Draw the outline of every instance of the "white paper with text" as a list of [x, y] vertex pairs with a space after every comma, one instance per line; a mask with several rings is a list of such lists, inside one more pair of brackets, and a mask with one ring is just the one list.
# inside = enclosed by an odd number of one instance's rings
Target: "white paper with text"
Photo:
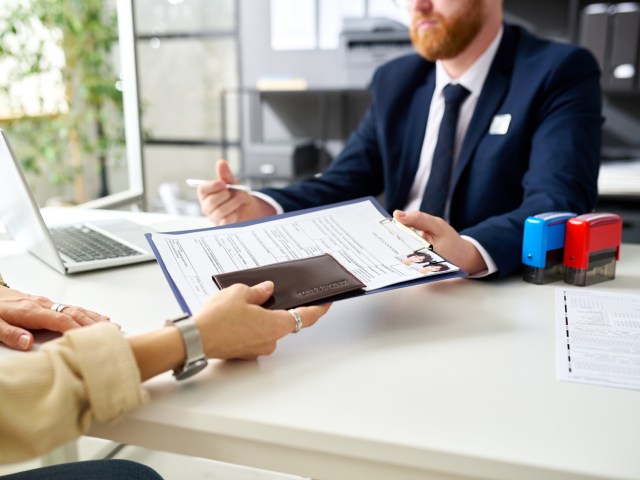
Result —
[[[189, 233], [152, 233], [151, 237], [167, 271], [191, 312], [196, 312], [217, 288], [211, 278], [213, 274], [240, 270], [327, 253], [331, 254], [347, 269], [365, 284], [367, 291], [439, 273], [432, 270], [433, 264], [420, 269], [420, 264], [409, 264], [407, 257], [414, 251], [424, 247], [423, 243], [407, 234], [393, 222], [385, 222], [385, 217], [370, 201], [366, 200], [282, 218], [275, 217], [270, 221], [244, 226], [201, 230]], [[432, 262], [441, 262], [449, 272], [460, 270], [456, 266], [445, 261], [433, 252], [429, 252]]]
[[640, 390], [640, 295], [626, 294], [585, 289], [571, 289], [557, 288], [556, 293], [556, 321], [557, 333], [556, 338], [557, 372], [558, 378], [562, 380], [628, 389]]

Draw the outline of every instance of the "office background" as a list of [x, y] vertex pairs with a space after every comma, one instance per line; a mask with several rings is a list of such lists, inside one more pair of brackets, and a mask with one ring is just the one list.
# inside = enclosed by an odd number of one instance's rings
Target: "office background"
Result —
[[[149, 211], [173, 208], [192, 215], [195, 193], [183, 185], [186, 177], [210, 177], [217, 157], [226, 156], [245, 181], [254, 183], [285, 182], [327, 161], [324, 151], [333, 156], [367, 105], [366, 76], [376, 62], [404, 47], [394, 32], [384, 31], [370, 36], [366, 23], [353, 26], [349, 42], [334, 48], [297, 51], [273, 50], [270, 45], [269, 0], [133, 0], [142, 132], [142, 158], [144, 162], [144, 195], [140, 204]], [[605, 132], [607, 161], [640, 157], [640, 93], [637, 74], [628, 70], [622, 86], [605, 85], [607, 127]], [[564, 41], [581, 42], [583, 12], [595, 2], [576, 0], [504, 0], [509, 20], [521, 23], [540, 34]], [[631, 13], [624, 20], [632, 39], [622, 42], [632, 58], [621, 65], [637, 65], [638, 36], [635, 3], [617, 2], [593, 11], [589, 28], [603, 29], [605, 39], [613, 38], [612, 26], [620, 4]], [[606, 195], [599, 208], [624, 212], [626, 241], [639, 241], [640, 203], [638, 195]], [[74, 195], [69, 184], [53, 184], [47, 175], [32, 175], [41, 203], [55, 197], [63, 200]], [[128, 181], [124, 166], [114, 159], [109, 165], [109, 192], [125, 189]], [[379, 3], [355, 0], [356, 8], [373, 17], [393, 3], [389, 0]], [[89, 199], [100, 191], [96, 170], [89, 168], [83, 177]], [[501, 331], [509, 324], [506, 317], [497, 316], [487, 328]], [[436, 340], [450, 346], [444, 323], [435, 328]], [[486, 332], [476, 323], [458, 324], [458, 328]], [[70, 287], [69, 299], [86, 292]], [[613, 70], [611, 62], [606, 61], [605, 80]], [[210, 475], [208, 463], [194, 468]], [[526, 318], [542, 307], [532, 303]], [[298, 152], [298, 169], [293, 168], [292, 155]], [[588, 392], [596, 405], [600, 392]], [[266, 89], [257, 91], [257, 81], [263, 81]], [[307, 346], [304, 342], [297, 347], [301, 353]], [[301, 80], [307, 81], [306, 89], [301, 91]], [[190, 475], [198, 476], [190, 462]], [[346, 63], [349, 55], [359, 62]], [[11, 2], [0, 2], [0, 11]], [[460, 348], [468, 351], [463, 337]], [[592, 40], [596, 35], [583, 37], [582, 41]], [[0, 113], [4, 97], [0, 89]], [[447, 298], [448, 292], [443, 289], [439, 295]], [[266, 67], [289, 67], [275, 71]], [[610, 51], [607, 40], [602, 51]], [[354, 76], [347, 76], [349, 64]], [[512, 342], [520, 351], [522, 343]], [[345, 0], [330, 4], [350, 4]], [[475, 308], [464, 318], [474, 316]], [[115, 9], [115, 0], [107, 2]]]
[[[283, 184], [319, 171], [336, 155], [364, 112], [368, 103], [367, 84], [374, 67], [387, 59], [411, 50], [404, 25], [406, 13], [391, 0], [275, 0], [258, 2], [250, 0], [133, 0], [135, 50], [137, 54], [138, 95], [142, 136], [141, 159], [144, 172], [144, 191], [138, 205], [147, 210], [198, 215], [194, 191], [183, 185], [186, 177], [211, 178], [216, 159], [226, 157], [243, 181], [254, 185]], [[605, 113], [603, 163], [640, 159], [640, 84], [637, 77], [640, 12], [637, 2], [598, 3], [586, 0], [545, 0], [533, 3], [522, 0], [504, 0], [507, 20], [525, 25], [542, 36], [587, 45], [602, 64]], [[626, 192], [603, 195], [598, 209], [621, 212], [625, 219], [625, 241], [640, 241], [640, 197]], [[83, 174], [85, 200], [126, 189], [129, 177], [121, 159], [108, 160], [108, 180], [99, 182], [94, 168]], [[63, 182], [52, 182], [49, 176], [33, 174], [32, 178], [40, 202], [73, 198], [73, 188]], [[104, 0], [114, 10], [117, 0]], [[343, 24], [344, 17], [357, 18]], [[3, 110], [0, 90], [0, 117]]]

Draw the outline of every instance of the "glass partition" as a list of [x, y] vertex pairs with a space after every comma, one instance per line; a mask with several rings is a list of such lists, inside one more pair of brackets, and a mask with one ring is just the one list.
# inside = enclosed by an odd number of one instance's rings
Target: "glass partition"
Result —
[[96, 207], [110, 207], [142, 201], [143, 177], [136, 60], [133, 23], [133, 8], [131, 0], [88, 0], [81, 2], [70, 2], [63, 0], [4, 0], [0, 6], [0, 27], [4, 33], [0, 49], [0, 127], [6, 131], [40, 204], [85, 204]]

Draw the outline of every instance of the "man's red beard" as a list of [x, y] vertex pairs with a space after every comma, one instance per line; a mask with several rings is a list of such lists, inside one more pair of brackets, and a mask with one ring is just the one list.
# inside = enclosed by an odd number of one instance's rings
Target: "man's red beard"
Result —
[[[431, 61], [453, 58], [463, 52], [477, 35], [482, 28], [485, 16], [482, 10], [482, 0], [468, 0], [468, 5], [448, 18], [444, 18], [441, 14], [437, 13], [422, 16], [418, 14], [412, 20], [410, 32], [412, 42], [419, 54]], [[418, 30], [416, 26], [423, 20], [435, 21], [436, 25], [425, 30]]]

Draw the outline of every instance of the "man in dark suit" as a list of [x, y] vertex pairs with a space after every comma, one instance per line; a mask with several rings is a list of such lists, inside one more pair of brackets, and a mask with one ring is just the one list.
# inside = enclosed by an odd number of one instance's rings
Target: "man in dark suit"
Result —
[[[590, 53], [578, 47], [538, 39], [520, 27], [503, 24], [502, 0], [409, 0], [411, 39], [418, 53], [390, 61], [378, 69], [371, 83], [372, 103], [359, 128], [349, 139], [343, 151], [321, 176], [280, 189], [264, 189], [251, 195], [226, 189], [226, 183], [237, 183], [225, 161], [217, 163], [218, 179], [198, 188], [202, 210], [215, 224], [226, 224], [267, 215], [384, 193], [385, 205], [399, 221], [420, 230], [440, 254], [476, 276], [507, 274], [519, 268], [524, 220], [527, 216], [549, 211], [589, 212], [595, 207], [601, 144], [601, 96], [598, 65]], [[453, 101], [447, 91], [462, 90], [459, 100]]]

